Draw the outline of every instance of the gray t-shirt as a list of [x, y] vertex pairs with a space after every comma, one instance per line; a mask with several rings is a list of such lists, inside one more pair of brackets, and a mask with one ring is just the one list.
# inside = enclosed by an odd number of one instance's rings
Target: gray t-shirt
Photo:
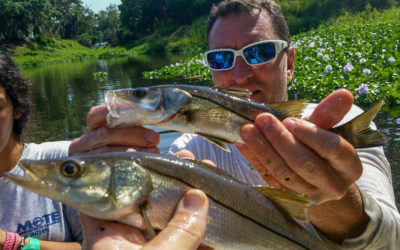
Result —
[[[42, 240], [64, 242], [82, 242], [82, 231], [79, 220], [79, 215], [76, 210], [61, 203], [39, 195], [7, 181], [0, 176], [0, 228], [5, 231], [17, 233], [22, 236], [31, 236]], [[60, 141], [58, 142], [48, 142], [40, 144], [29, 143], [25, 144], [21, 159], [53, 159], [68, 156], [69, 141]], [[25, 175], [24, 171], [18, 165], [9, 172], [19, 175]]]

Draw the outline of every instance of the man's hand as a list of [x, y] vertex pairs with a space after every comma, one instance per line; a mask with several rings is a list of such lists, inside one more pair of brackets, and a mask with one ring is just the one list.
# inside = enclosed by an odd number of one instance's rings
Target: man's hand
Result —
[[240, 132], [245, 143], [236, 145], [245, 158], [254, 166], [269, 185], [279, 188], [292, 190], [310, 197], [317, 201], [317, 205], [310, 209], [310, 217], [313, 224], [331, 239], [340, 242], [346, 238], [358, 236], [366, 227], [368, 219], [362, 208], [362, 202], [360, 194], [354, 182], [362, 175], [362, 165], [356, 151], [352, 145], [338, 135], [327, 130], [340, 121], [350, 109], [353, 102], [352, 94], [345, 90], [339, 90], [334, 92], [322, 101], [307, 120], [288, 118], [281, 122], [271, 114], [264, 113], [257, 116], [254, 124], [245, 125]]
[[83, 135], [72, 142], [69, 149], [69, 155], [80, 153], [99, 153], [121, 151], [132, 150], [149, 152], [154, 153], [159, 153], [159, 149], [157, 147], [160, 139], [159, 134], [152, 130], [139, 126], [130, 126], [118, 128], [109, 128], [105, 127], [106, 123], [106, 118], [108, 111], [106, 105], [100, 105], [92, 108], [89, 112], [87, 118], [87, 130]]
[[169, 223], [166, 228], [161, 231], [156, 237], [149, 242], [146, 241], [141, 231], [133, 227], [115, 222], [100, 220], [81, 214], [81, 222], [84, 232], [85, 244], [85, 249], [178, 249], [197, 249], [203, 239], [206, 227], [208, 210], [209, 205], [207, 197], [202, 191], [193, 189], [189, 191], [179, 204], [174, 216]]

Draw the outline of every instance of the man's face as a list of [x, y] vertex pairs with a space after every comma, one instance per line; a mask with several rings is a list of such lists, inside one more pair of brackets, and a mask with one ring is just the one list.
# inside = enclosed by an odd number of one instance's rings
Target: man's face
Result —
[[[294, 48], [290, 48], [288, 54], [284, 51], [278, 52], [275, 59], [265, 64], [254, 66], [248, 65], [241, 56], [237, 56], [235, 65], [232, 69], [223, 71], [212, 71], [213, 79], [216, 86], [227, 87], [235, 87], [247, 89], [255, 92], [251, 97], [252, 100], [258, 102], [275, 102], [287, 100], [287, 82], [291, 80], [293, 70], [294, 52]], [[247, 13], [233, 14], [217, 19], [211, 30], [209, 38], [209, 49], [226, 48], [239, 49], [248, 44], [264, 40], [280, 40], [273, 29], [267, 13], [264, 9], [261, 13], [252, 15]]]

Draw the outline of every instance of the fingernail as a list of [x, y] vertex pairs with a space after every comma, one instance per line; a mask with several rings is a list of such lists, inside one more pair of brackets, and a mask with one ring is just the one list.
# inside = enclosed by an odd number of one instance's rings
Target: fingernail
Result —
[[268, 115], [263, 117], [261, 118], [263, 119], [257, 119], [257, 123], [260, 127], [261, 129], [265, 130], [267, 129], [271, 126], [272, 122], [272, 117]]
[[252, 131], [249, 129], [244, 129], [241, 134], [243, 138], [244, 139], [248, 141], [253, 141], [255, 140], [255, 136], [254, 138]]
[[201, 209], [204, 203], [204, 197], [199, 192], [201, 191], [195, 190], [189, 190], [185, 196], [184, 198], [183, 205], [186, 210], [193, 211], [197, 211]]

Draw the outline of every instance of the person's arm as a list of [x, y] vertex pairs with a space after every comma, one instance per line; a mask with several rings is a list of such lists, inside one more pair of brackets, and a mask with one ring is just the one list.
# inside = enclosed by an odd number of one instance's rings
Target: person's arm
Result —
[[202, 191], [193, 189], [188, 192], [179, 204], [174, 216], [168, 224], [166, 228], [161, 231], [155, 238], [147, 242], [141, 231], [133, 227], [115, 222], [96, 219], [83, 214], [81, 214], [81, 221], [84, 231], [84, 239], [85, 237], [84, 249], [91, 249], [95, 250], [108, 249], [178, 249], [197, 249], [202, 241], [206, 229], [208, 209], [209, 206], [207, 197]]
[[[51, 241], [39, 240], [39, 245], [41, 250], [55, 250], [53, 249], [62, 250], [67, 250], [72, 249], [70, 250], [78, 249], [76, 250], [81, 249], [81, 244], [77, 242], [59, 242]], [[0, 247], [3, 247], [6, 237], [6, 232], [0, 229]], [[30, 242], [30, 237], [26, 237], [24, 242], [25, 242], [24, 246], [27, 246]], [[18, 246], [20, 245], [23, 238], [20, 235], [17, 242]]]
[[292, 190], [313, 198], [317, 201], [317, 205], [310, 209], [310, 219], [320, 232], [330, 239], [339, 243], [348, 238], [356, 237], [364, 231], [369, 221], [369, 217], [365, 213], [360, 193], [355, 183], [362, 173], [362, 165], [355, 149], [349, 143], [339, 136], [326, 130], [341, 120], [351, 107], [353, 100], [351, 93], [343, 90], [339, 90], [330, 95], [321, 102], [307, 121], [293, 118], [288, 118], [281, 122], [272, 115], [263, 113], [257, 117], [254, 125], [250, 124], [243, 126], [241, 134], [245, 144], [237, 144], [238, 148], [246, 159], [257, 169], [267, 183], [274, 187]]

